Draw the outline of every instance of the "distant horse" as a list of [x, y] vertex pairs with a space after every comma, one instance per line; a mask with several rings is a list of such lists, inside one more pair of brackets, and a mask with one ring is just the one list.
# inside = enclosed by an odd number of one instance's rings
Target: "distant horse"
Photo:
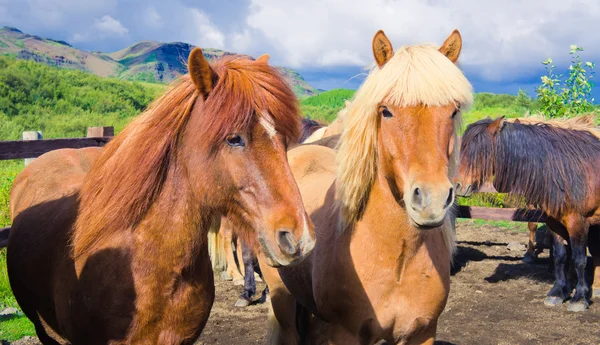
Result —
[[[192, 344], [199, 336], [207, 321], [214, 298], [214, 283], [207, 245], [208, 228], [218, 226], [223, 214], [245, 225], [247, 238], [255, 238], [269, 258], [269, 264], [279, 266], [300, 263], [315, 244], [312, 224], [307, 215], [286, 158], [286, 143], [297, 141], [301, 129], [296, 97], [281, 75], [269, 64], [266, 55], [254, 61], [238, 57], [228, 57], [209, 64], [198, 47], [189, 56], [189, 72], [108, 144], [88, 157], [72, 151], [54, 151], [35, 160], [16, 178], [11, 195], [12, 224], [7, 253], [8, 274], [13, 292], [25, 315], [34, 323], [38, 337], [43, 344]], [[60, 166], [69, 173], [62, 176]]]
[[460, 172], [460, 193], [469, 193], [477, 190], [478, 185], [491, 180], [498, 191], [524, 196], [526, 204], [539, 206], [549, 217], [546, 222], [549, 228], [568, 241], [570, 249], [566, 247], [559, 236], [554, 236], [554, 258], [556, 282], [547, 295], [545, 304], [553, 306], [563, 303], [571, 295], [571, 288], [565, 275], [567, 264], [567, 250], [571, 249], [571, 254], [578, 281], [569, 305], [569, 311], [584, 311], [588, 306], [589, 289], [585, 277], [586, 255], [586, 241], [593, 257], [595, 272], [592, 295], [600, 294], [600, 239], [595, 226], [600, 225], [600, 175], [597, 168], [600, 164], [600, 129], [582, 118], [569, 121], [532, 119], [506, 120], [502, 117], [494, 120], [489, 118], [473, 123], [467, 127], [462, 140]]
[[345, 101], [345, 107], [338, 114], [337, 118], [330, 124], [326, 126], [318, 122], [310, 120], [313, 122], [305, 121], [303, 123], [303, 133], [301, 137], [300, 143], [306, 144], [315, 142], [325, 138], [340, 134], [342, 131], [343, 119], [347, 108], [349, 104], [349, 101]]
[[391, 344], [434, 344], [438, 318], [446, 303], [449, 291], [451, 259], [455, 248], [454, 231], [454, 190], [450, 180], [457, 163], [457, 132], [460, 122], [460, 111], [473, 101], [472, 87], [456, 64], [463, 43], [458, 31], [454, 31], [440, 48], [432, 45], [405, 46], [394, 52], [385, 34], [381, 31], [374, 36], [373, 48], [376, 64], [345, 111], [342, 133], [336, 151], [322, 145], [302, 145], [288, 151], [289, 162], [314, 225], [318, 240], [312, 253], [298, 266], [274, 269], [264, 264], [268, 252], [258, 256], [270, 291], [273, 315], [269, 318], [268, 342], [272, 343], [297, 344], [309, 337], [332, 344], [372, 344], [383, 339]]

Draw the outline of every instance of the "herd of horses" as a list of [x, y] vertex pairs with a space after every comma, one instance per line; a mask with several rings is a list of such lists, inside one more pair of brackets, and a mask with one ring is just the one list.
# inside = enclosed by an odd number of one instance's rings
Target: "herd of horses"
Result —
[[[569, 310], [586, 310], [592, 297], [585, 278], [586, 248], [590, 250], [596, 270], [591, 292], [600, 294], [600, 175], [594, 167], [600, 163], [600, 141], [597, 128], [589, 121], [547, 121], [535, 118], [482, 120], [468, 126], [460, 141], [461, 111], [473, 104], [473, 88], [457, 65], [463, 40], [456, 29], [441, 45], [420, 44], [394, 49], [382, 30], [371, 41], [375, 62], [364, 82], [333, 123], [327, 126], [301, 119], [296, 97], [281, 75], [268, 62], [268, 54], [254, 60], [243, 57], [225, 57], [209, 64], [199, 47], [188, 58], [189, 71], [105, 147], [51, 151], [32, 162], [15, 178], [10, 201], [12, 225], [7, 250], [7, 267], [11, 288], [23, 312], [33, 323], [42, 344], [193, 344], [206, 325], [215, 296], [213, 266], [228, 263], [224, 275], [237, 280], [243, 275], [233, 270], [236, 259], [244, 269], [245, 288], [238, 305], [247, 306], [255, 293], [255, 269], [266, 282], [271, 307], [267, 325], [268, 344], [434, 344], [438, 318], [445, 307], [450, 290], [450, 271], [455, 248], [455, 196], [468, 195], [490, 181], [498, 191], [523, 197], [529, 205], [543, 209], [548, 216], [547, 226], [554, 231], [555, 284], [545, 302], [554, 306], [570, 299]], [[573, 297], [566, 272], [571, 260], [578, 276]]]

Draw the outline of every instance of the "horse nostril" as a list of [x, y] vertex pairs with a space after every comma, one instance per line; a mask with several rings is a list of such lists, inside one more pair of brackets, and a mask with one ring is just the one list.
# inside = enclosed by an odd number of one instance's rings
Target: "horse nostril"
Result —
[[445, 208], [446, 208], [453, 202], [454, 198], [454, 188], [451, 187], [449, 191], [449, 195], [448, 196], [445, 204]]
[[424, 208], [423, 201], [423, 196], [421, 190], [417, 187], [413, 190], [412, 203], [412, 207], [416, 210], [421, 210]]
[[284, 254], [291, 255], [295, 255], [298, 251], [298, 246], [293, 236], [289, 231], [285, 230], [278, 230], [276, 236], [276, 240], [279, 247]]

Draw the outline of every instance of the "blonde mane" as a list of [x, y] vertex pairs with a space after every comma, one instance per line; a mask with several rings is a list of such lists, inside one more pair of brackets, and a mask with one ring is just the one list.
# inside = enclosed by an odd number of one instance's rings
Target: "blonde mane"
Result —
[[[410, 46], [404, 46], [397, 50], [392, 58], [381, 68], [373, 67], [364, 83], [357, 91], [352, 100], [343, 111], [344, 115], [343, 131], [341, 135], [337, 157], [338, 169], [338, 191], [341, 203], [341, 231], [345, 230], [360, 217], [360, 212], [365, 206], [370, 188], [374, 182], [377, 170], [377, 156], [379, 118], [376, 112], [379, 102], [386, 101], [401, 107], [422, 105], [429, 106], [443, 106], [455, 102], [464, 110], [473, 103], [473, 88], [460, 69], [438, 50], [438, 46], [425, 44]], [[450, 161], [449, 175], [456, 169], [458, 153], [458, 140], [455, 140], [455, 149]], [[455, 136], [460, 124], [460, 116], [455, 117]]]
[[596, 114], [592, 113], [588, 113], [571, 118], [557, 118], [551, 119], [547, 118], [542, 114], [538, 114], [517, 118], [513, 118], [505, 119], [506, 122], [513, 122], [518, 121], [523, 124], [544, 124], [559, 128], [589, 132], [597, 138], [600, 139], [600, 127], [595, 125], [595, 118]]

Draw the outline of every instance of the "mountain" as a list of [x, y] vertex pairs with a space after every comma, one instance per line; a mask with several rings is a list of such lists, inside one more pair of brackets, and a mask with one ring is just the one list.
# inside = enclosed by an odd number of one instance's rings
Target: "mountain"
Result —
[[[181, 42], [164, 43], [153, 41], [142, 41], [124, 49], [111, 53], [95, 52], [87, 52], [73, 47], [66, 42], [54, 40], [24, 33], [18, 29], [4, 26], [0, 30], [0, 54], [15, 56], [20, 59], [32, 60], [49, 65], [85, 71], [104, 77], [114, 77], [127, 80], [151, 82], [168, 83], [187, 72], [186, 62], [190, 52], [195, 46]], [[305, 97], [315, 95], [319, 92], [308, 84], [296, 71], [283, 67], [276, 67], [286, 78], [298, 97]], [[209, 48], [203, 48], [204, 55], [210, 60], [229, 55], [240, 55], [235, 53]]]

